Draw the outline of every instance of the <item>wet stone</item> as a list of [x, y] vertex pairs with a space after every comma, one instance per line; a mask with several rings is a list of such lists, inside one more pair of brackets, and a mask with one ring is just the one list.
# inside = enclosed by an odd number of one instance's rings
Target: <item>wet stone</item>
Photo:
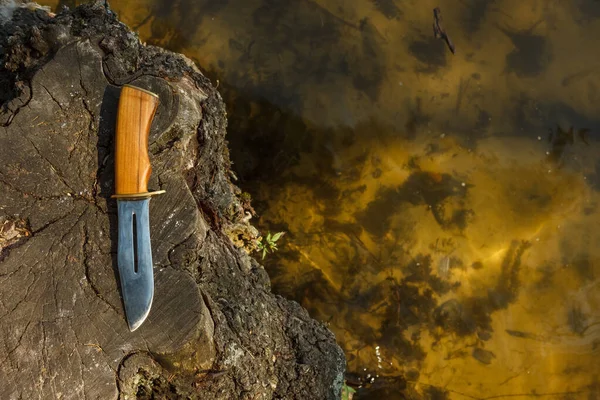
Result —
[[484, 364], [491, 364], [492, 361], [495, 357], [495, 355], [490, 351], [478, 347], [473, 349], [472, 354], [473, 358], [474, 358], [478, 361]]

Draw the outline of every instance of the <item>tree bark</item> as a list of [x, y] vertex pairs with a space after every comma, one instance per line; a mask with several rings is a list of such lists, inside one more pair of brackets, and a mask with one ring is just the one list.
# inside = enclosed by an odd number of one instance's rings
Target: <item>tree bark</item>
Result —
[[[231, 183], [224, 103], [216, 90], [191, 61], [181, 55], [141, 44], [136, 35], [123, 25], [102, 1], [55, 14], [29, 6], [0, 6], [0, 125], [0, 391], [6, 399], [58, 398], [71, 399], [150, 398], [257, 399], [339, 399], [346, 359], [328, 328], [310, 318], [298, 304], [272, 294], [267, 273], [247, 252], [255, 241], [257, 232], [244, 218], [250, 204], [240, 200], [240, 191]], [[123, 310], [116, 266], [117, 219], [116, 202], [109, 197], [114, 193], [113, 143], [116, 112], [120, 86], [130, 83], [157, 93], [161, 102], [150, 133], [150, 157], [153, 169], [149, 187], [168, 191], [150, 201], [151, 234], [155, 271], [155, 298], [149, 317], [137, 331], [129, 333]]]

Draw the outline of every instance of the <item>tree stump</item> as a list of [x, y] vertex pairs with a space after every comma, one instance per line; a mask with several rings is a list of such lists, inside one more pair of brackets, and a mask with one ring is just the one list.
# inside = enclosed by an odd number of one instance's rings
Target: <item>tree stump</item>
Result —
[[[55, 14], [29, 5], [0, 6], [0, 24], [0, 125], [0, 390], [3, 398], [101, 399], [122, 398], [285, 399], [338, 399], [346, 361], [330, 330], [310, 318], [298, 304], [271, 294], [269, 279], [263, 268], [243, 250], [257, 235], [244, 216], [250, 207], [230, 180], [225, 108], [220, 96], [194, 64], [184, 56], [141, 44], [136, 35], [123, 25], [102, 1]], [[120, 86], [130, 83], [157, 93], [161, 102], [150, 134], [150, 155], [153, 171], [149, 187], [168, 191], [150, 201], [151, 234], [155, 271], [155, 298], [149, 317], [137, 331], [129, 332], [120, 295], [116, 257], [117, 231], [116, 202], [109, 197], [114, 193], [113, 144], [116, 112]]]

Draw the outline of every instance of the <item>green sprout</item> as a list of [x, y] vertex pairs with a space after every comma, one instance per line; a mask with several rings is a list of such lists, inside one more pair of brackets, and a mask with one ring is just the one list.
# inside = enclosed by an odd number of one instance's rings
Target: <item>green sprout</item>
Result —
[[350, 400], [353, 398], [353, 394], [357, 391], [355, 389], [349, 386], [345, 383], [344, 384], [342, 388], [342, 393], [341, 400]]
[[269, 231], [266, 238], [260, 237], [258, 240], [258, 249], [262, 254], [262, 259], [264, 259], [267, 253], [271, 253], [278, 250], [276, 242], [286, 233], [284, 232], [279, 232], [272, 235]]

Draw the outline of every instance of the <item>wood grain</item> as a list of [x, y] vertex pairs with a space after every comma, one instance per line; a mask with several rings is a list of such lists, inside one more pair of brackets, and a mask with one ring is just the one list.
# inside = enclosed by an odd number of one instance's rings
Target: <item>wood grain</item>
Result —
[[148, 192], [147, 186], [152, 171], [148, 154], [148, 140], [151, 124], [158, 105], [158, 96], [148, 91], [131, 86], [124, 86], [121, 91], [118, 108], [115, 144], [115, 190], [116, 196], [124, 197], [128, 195], [140, 195]]

